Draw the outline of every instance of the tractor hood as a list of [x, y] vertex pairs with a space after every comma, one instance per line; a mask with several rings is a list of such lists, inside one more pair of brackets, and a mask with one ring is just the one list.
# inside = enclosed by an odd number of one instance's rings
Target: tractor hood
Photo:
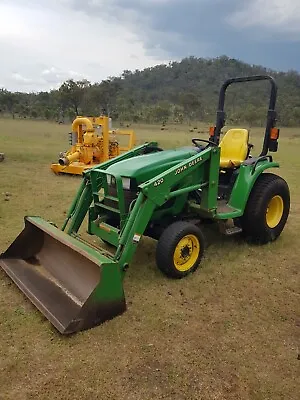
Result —
[[167, 150], [143, 155], [121, 161], [107, 168], [106, 173], [114, 175], [118, 175], [135, 179], [137, 184], [142, 183], [150, 179], [182, 161], [189, 158], [197, 153], [198, 151], [196, 147], [186, 147], [178, 149], [172, 150]]

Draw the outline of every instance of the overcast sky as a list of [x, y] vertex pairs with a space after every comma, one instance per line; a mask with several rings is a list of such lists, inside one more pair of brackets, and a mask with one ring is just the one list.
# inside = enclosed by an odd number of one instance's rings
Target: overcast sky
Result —
[[0, 0], [0, 86], [10, 90], [27, 91], [47, 90], [58, 87], [65, 79], [72, 78], [77, 79], [86, 78], [93, 82], [121, 74], [124, 69], [135, 70], [193, 55], [197, 57], [211, 57], [226, 55], [254, 64], [258, 64], [278, 70], [296, 69], [300, 72], [300, 0]]

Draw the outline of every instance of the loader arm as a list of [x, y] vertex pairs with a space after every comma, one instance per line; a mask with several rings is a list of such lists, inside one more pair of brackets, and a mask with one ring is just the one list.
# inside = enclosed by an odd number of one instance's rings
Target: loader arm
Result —
[[[99, 168], [99, 166], [95, 166], [95, 167], [83, 172], [83, 180], [71, 205], [64, 222], [62, 228], [63, 231], [65, 231], [68, 224], [70, 224], [66, 233], [71, 234], [78, 232], [78, 231], [84, 219], [93, 200], [93, 196], [91, 184], [91, 171], [95, 170]], [[120, 161], [124, 160], [140, 155], [145, 148], [152, 146], [157, 146], [157, 142], [149, 142], [137, 147], [129, 152], [122, 154], [101, 164], [101, 170], [105, 170], [112, 165]], [[100, 174], [97, 184], [99, 190], [102, 184], [102, 177]]]
[[[158, 206], [160, 206], [170, 199], [189, 192], [202, 188], [203, 190], [203, 197], [201, 207], [207, 211], [212, 211], [216, 209], [219, 171], [220, 149], [217, 147], [210, 147], [205, 150], [171, 168], [145, 183], [139, 186], [143, 193]], [[171, 190], [176, 186], [177, 190]]]
[[[136, 249], [136, 247], [146, 228], [156, 208], [160, 207], [170, 199], [196, 190], [202, 188], [202, 200], [201, 205], [203, 209], [213, 215], [216, 211], [217, 207], [217, 197], [219, 168], [220, 150], [217, 146], [205, 150], [167, 170], [149, 181], [139, 186], [140, 192], [136, 200], [135, 204], [121, 233], [119, 239], [119, 244], [113, 260], [118, 262], [121, 269], [125, 271]], [[193, 177], [187, 185], [187, 177]], [[175, 186], [176, 190], [172, 190]]]

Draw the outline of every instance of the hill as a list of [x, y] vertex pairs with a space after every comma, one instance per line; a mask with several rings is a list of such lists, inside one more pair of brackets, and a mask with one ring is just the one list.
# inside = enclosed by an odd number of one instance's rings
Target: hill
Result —
[[[118, 77], [112, 77], [99, 83], [92, 83], [86, 80], [80, 81], [69, 80], [63, 83], [59, 89], [48, 92], [32, 93], [12, 93], [4, 89], [0, 93], [0, 108], [3, 113], [8, 112], [15, 116], [48, 119], [73, 119], [76, 114], [87, 115], [98, 115], [102, 112], [109, 113], [113, 118], [122, 121], [140, 121], [161, 123], [168, 120], [180, 122], [187, 120], [197, 120], [210, 121], [214, 120], [219, 89], [224, 80], [231, 77], [261, 74], [270, 74], [277, 80], [279, 90], [277, 111], [280, 124], [287, 126], [300, 125], [300, 74], [294, 71], [284, 72], [279, 72], [267, 69], [261, 66], [252, 65], [224, 56], [213, 59], [208, 59], [191, 57], [185, 58], [178, 62], [171, 62], [167, 65], [160, 65], [142, 70], [125, 71]], [[268, 102], [269, 82], [260, 82], [229, 87], [226, 106], [226, 111], [231, 122], [244, 122], [259, 125], [264, 124]]]

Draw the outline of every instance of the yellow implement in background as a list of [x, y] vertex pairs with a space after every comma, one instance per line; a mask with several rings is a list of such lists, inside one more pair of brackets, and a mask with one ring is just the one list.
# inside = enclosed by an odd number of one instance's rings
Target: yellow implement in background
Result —
[[[71, 139], [70, 141], [71, 147], [70, 151], [60, 153], [58, 163], [51, 164], [51, 170], [56, 173], [78, 174], [81, 175], [83, 171], [117, 156], [124, 152], [131, 150], [135, 145], [135, 134], [133, 130], [110, 130], [109, 124], [110, 118], [106, 116], [92, 117], [85, 117], [79, 116], [72, 122], [72, 132], [70, 133]], [[121, 136], [128, 136], [128, 142], [127, 146], [121, 146], [117, 137]]]

